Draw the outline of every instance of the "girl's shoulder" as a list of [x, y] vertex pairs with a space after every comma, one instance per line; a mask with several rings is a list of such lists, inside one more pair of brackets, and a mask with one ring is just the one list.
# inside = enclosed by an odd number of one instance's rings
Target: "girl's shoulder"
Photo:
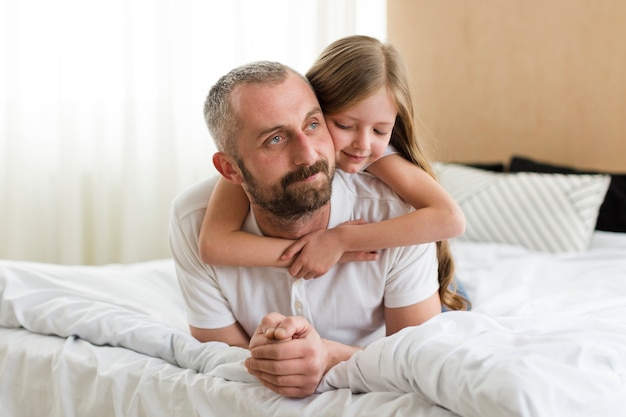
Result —
[[389, 144], [385, 150], [382, 156], [374, 161], [364, 166], [361, 170], [361, 172], [365, 172], [372, 164], [380, 160], [381, 159], [394, 154], [401, 154], [396, 150], [397, 149], [390, 144]]

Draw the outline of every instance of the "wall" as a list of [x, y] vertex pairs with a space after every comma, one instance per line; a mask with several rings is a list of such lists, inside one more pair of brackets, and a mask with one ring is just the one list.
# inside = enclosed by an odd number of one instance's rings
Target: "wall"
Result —
[[420, 118], [436, 139], [437, 158], [446, 161], [505, 161], [514, 153], [556, 163], [565, 163], [579, 167], [626, 171], [626, 3], [618, 0], [536, 0], [514, 1], [484, 0], [461, 1], [445, 0], [388, 0], [388, 40], [399, 48], [410, 68], [414, 95]]

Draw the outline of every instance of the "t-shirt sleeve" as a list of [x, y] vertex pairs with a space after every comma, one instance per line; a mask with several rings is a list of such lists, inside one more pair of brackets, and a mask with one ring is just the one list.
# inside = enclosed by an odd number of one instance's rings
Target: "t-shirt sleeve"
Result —
[[216, 182], [211, 180], [195, 186], [181, 195], [173, 202], [170, 217], [169, 240], [171, 254], [174, 260], [177, 277], [184, 301], [189, 324], [195, 327], [208, 329], [225, 327], [236, 321], [228, 302], [224, 297], [217, 282], [217, 277], [214, 267], [203, 263], [199, 255], [199, 232], [208, 199]]
[[390, 249], [391, 253], [388, 262], [390, 262], [385, 287], [384, 306], [390, 308], [406, 307], [426, 299], [439, 290], [438, 275], [438, 263], [436, 247], [435, 243], [426, 244]]

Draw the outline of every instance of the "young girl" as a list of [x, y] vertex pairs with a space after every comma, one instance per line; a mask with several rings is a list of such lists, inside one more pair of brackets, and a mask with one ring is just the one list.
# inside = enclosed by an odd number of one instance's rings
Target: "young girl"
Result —
[[[216, 265], [269, 266], [288, 266], [291, 275], [298, 278], [316, 278], [324, 274], [337, 262], [373, 260], [377, 257], [375, 251], [383, 248], [437, 242], [439, 265], [439, 295], [445, 309], [459, 310], [468, 308], [469, 302], [454, 290], [454, 265], [446, 240], [464, 232], [465, 220], [460, 208], [436, 181], [431, 167], [418, 145], [413, 108], [406, 71], [395, 48], [367, 36], [350, 36], [334, 42], [324, 50], [307, 75], [317, 95], [335, 146], [337, 167], [349, 173], [364, 171], [379, 178], [416, 209], [413, 213], [376, 223], [350, 222], [335, 228], [316, 231], [296, 241], [257, 236], [239, 231], [249, 208], [249, 202], [241, 187], [220, 179], [209, 201], [200, 234], [200, 252], [203, 262]], [[223, 200], [229, 202], [228, 208], [222, 204]]]

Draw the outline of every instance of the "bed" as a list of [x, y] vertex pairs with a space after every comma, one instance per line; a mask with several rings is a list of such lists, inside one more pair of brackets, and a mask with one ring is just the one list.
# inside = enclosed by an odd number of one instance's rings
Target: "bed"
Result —
[[[626, 400], [626, 233], [619, 231], [621, 216], [604, 209], [611, 190], [621, 192], [618, 176], [604, 173], [552, 172], [501, 172], [448, 163], [437, 166], [443, 184], [460, 202], [468, 218], [468, 234], [452, 242], [458, 276], [474, 304], [471, 312], [445, 312], [421, 326], [405, 329], [395, 335], [376, 342], [328, 372], [315, 395], [304, 399], [289, 399], [270, 392], [246, 373], [242, 363], [248, 351], [218, 343], [199, 343], [189, 335], [172, 259], [164, 259], [124, 265], [74, 266], [0, 260], [0, 416], [36, 416], [410, 416], [437, 417], [466, 416], [606, 416], [623, 417]], [[563, 188], [568, 203], [549, 201], [544, 194], [532, 194], [545, 185], [547, 194], [558, 199]], [[516, 212], [516, 197], [534, 202], [535, 210], [528, 208]], [[607, 226], [598, 227], [601, 215], [613, 215]], [[485, 217], [484, 204], [498, 209]], [[557, 226], [543, 222], [552, 215]]]

